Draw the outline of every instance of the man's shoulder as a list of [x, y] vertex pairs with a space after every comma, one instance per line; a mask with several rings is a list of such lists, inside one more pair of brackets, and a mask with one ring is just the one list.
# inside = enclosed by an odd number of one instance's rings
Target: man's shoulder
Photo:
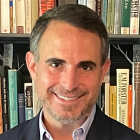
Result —
[[8, 138], [12, 138], [9, 140], [14, 140], [15, 139], [16, 140], [16, 138], [20, 138], [23, 133], [28, 125], [30, 121], [26, 121], [22, 123], [13, 128], [8, 130], [8, 131], [5, 132], [0, 135], [0, 140], [8, 140]]
[[24, 122], [11, 129], [9, 129], [9, 130], [5, 132], [0, 135], [0, 140], [20, 140], [24, 138], [30, 136], [28, 135], [34, 134], [31, 132], [35, 132], [36, 134], [40, 133], [38, 131], [39, 129], [38, 118], [36, 115], [36, 117], [30, 120]]

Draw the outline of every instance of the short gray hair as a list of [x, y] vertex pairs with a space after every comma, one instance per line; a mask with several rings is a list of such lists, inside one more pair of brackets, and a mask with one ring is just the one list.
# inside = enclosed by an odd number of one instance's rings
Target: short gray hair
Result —
[[90, 32], [95, 33], [100, 37], [101, 41], [102, 48], [101, 51], [101, 65], [103, 65], [106, 60], [108, 55], [109, 45], [109, 41], [107, 32], [105, 27], [102, 21], [98, 15], [94, 11], [87, 7], [82, 5], [74, 4], [67, 4], [69, 5], [64, 5], [57, 7], [54, 8], [45, 12], [41, 17], [39, 17], [32, 31], [30, 38], [30, 51], [34, 54], [34, 58], [36, 62], [40, 59], [39, 58], [38, 44], [44, 32], [48, 26], [50, 22], [51, 21], [55, 20], [60, 21], [64, 21], [70, 24], [75, 27], [79, 28], [84, 29]]

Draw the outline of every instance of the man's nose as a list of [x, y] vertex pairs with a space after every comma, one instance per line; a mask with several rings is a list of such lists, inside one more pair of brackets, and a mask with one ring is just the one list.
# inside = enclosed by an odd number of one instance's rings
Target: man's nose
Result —
[[71, 91], [76, 88], [78, 87], [78, 73], [75, 68], [69, 67], [70, 68], [66, 68], [61, 74], [61, 86], [62, 86], [69, 91]]

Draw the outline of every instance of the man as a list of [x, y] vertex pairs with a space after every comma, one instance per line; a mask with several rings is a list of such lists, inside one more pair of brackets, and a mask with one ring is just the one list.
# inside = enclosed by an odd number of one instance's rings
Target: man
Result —
[[108, 39], [108, 35], [104, 25], [95, 12], [84, 6], [78, 5], [65, 5], [63, 6], [57, 7], [48, 11], [41, 17], [37, 21], [31, 34], [30, 49], [31, 51], [26, 53], [26, 58], [27, 66], [32, 78], [36, 83], [38, 95], [43, 104], [43, 108], [37, 116], [31, 120], [23, 123], [0, 136], [0, 140], [76, 140], [140, 140], [140, 138], [138, 134], [120, 123], [107, 117], [99, 108], [96, 104], [96, 100], [98, 96], [99, 90], [103, 80], [110, 67], [110, 61], [107, 57], [109, 44]]

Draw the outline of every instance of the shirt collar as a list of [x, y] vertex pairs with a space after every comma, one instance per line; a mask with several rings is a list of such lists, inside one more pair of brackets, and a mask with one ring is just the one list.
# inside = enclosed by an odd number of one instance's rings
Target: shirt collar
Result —
[[[94, 118], [96, 111], [96, 103], [93, 107], [92, 112], [91, 113], [81, 127], [78, 128], [74, 130], [72, 135], [74, 139], [74, 133], [75, 135], [76, 131], [82, 128], [83, 132], [83, 140], [85, 140], [90, 127], [94, 119]], [[43, 114], [43, 108], [40, 113], [39, 120], [39, 124], [40, 136], [40, 140], [42, 140], [42, 139], [44, 132], [46, 132], [48, 136], [49, 140], [53, 140], [53, 139], [50, 134], [47, 130], [42, 120]]]

